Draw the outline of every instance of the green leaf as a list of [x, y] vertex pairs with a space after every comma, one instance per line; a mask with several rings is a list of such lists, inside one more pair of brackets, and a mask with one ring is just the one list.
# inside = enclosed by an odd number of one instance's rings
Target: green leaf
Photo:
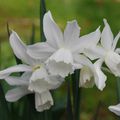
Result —
[[117, 98], [118, 100], [116, 101], [120, 102], [120, 78], [118, 76], [117, 79]]
[[6, 102], [4, 93], [1, 83], [0, 84], [0, 120], [10, 120], [9, 115], [9, 111], [7, 102]]
[[32, 34], [30, 40], [30, 44], [34, 44], [35, 40], [35, 25], [33, 23], [32, 28]]
[[73, 114], [72, 107], [71, 94], [70, 85], [71, 77], [70, 75], [67, 79], [67, 119], [69, 120], [73, 120]]
[[[0, 81], [0, 119], [3, 120], [10, 120], [9, 116], [9, 112], [8, 105], [5, 99], [5, 96], [2, 85], [2, 81]], [[1, 44], [1, 40], [0, 42], [0, 67], [1, 67], [2, 61], [1, 60], [2, 60], [1, 56], [2, 56]]]
[[72, 82], [73, 96], [73, 101], [74, 111], [74, 115], [75, 119], [74, 117], [75, 120], [80, 120], [80, 105], [81, 97], [80, 99], [81, 95], [81, 88], [79, 88], [79, 80], [80, 70], [76, 70], [72, 76]]
[[43, 19], [45, 12], [46, 14], [46, 9], [45, 0], [40, 0], [40, 31], [41, 35], [40, 33], [41, 38], [41, 42], [42, 42], [46, 41], [45, 36], [43, 30]]

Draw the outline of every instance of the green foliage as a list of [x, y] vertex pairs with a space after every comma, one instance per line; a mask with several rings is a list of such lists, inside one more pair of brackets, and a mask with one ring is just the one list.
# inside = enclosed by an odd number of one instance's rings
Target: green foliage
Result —
[[0, 119], [3, 120], [8, 120], [10, 116], [9, 115], [9, 111], [7, 102], [6, 102], [4, 93], [3, 88], [0, 82]]
[[[103, 25], [102, 20], [103, 18], [107, 18], [110, 24], [114, 34], [115, 34], [119, 31], [120, 27], [120, 14], [119, 10], [120, 8], [120, 4], [119, 0], [46, 0], [46, 2], [48, 10], [51, 10], [54, 17], [56, 21], [62, 29], [65, 27], [66, 21], [74, 19], [74, 18], [77, 19], [82, 29], [80, 34], [84, 34], [87, 33], [92, 30], [96, 29], [99, 25]], [[29, 40], [30, 35], [31, 37], [31, 43], [33, 43], [33, 41], [40, 41], [39, 39], [39, 22], [37, 22], [39, 18], [40, 13], [39, 12], [39, 0], [17, 0], [19, 1], [13, 0], [0, 0], [0, 16], [1, 14], [0, 23], [0, 44], [2, 44], [2, 51], [4, 55], [4, 56], [0, 54], [2, 58], [2, 63], [1, 68], [5, 68], [11, 65], [15, 65], [15, 60], [13, 58], [13, 54], [9, 44], [6, 31], [2, 28], [6, 28], [6, 22], [3, 21], [10, 21], [10, 26], [12, 26], [12, 29], [17, 30], [21, 35], [23, 39], [27, 44]], [[110, 120], [114, 120], [114, 117], [108, 112], [107, 107], [111, 104], [116, 103], [117, 96], [116, 95], [116, 81], [114, 76], [110, 75], [108, 75], [107, 86], [103, 92], [98, 91], [95, 87], [92, 89], [83, 89], [82, 92], [82, 97], [81, 104], [80, 108], [82, 108], [81, 115], [81, 119], [86, 120], [92, 118], [94, 112], [97, 105], [100, 100], [105, 102], [104, 103], [105, 107], [101, 107], [102, 110], [100, 112], [101, 114], [100, 119]], [[52, 111], [55, 116], [56, 114], [56, 120], [61, 114], [66, 114], [62, 111], [65, 111], [65, 106], [66, 98], [62, 96], [64, 96], [66, 91], [65, 86], [63, 89], [61, 89], [61, 93], [57, 93], [54, 95], [57, 100], [59, 98], [60, 102], [56, 103], [57, 104]], [[17, 105], [13, 105], [14, 111], [18, 109], [20, 105], [19, 106], [17, 101]], [[30, 26], [31, 28], [32, 23], [34, 23], [32, 33], [32, 37], [31, 35], [31, 31]], [[30, 114], [28, 111], [27, 113], [30, 118]], [[20, 112], [19, 114], [19, 119], [21, 119]], [[23, 103], [20, 103], [27, 105], [27, 102]], [[77, 105], [73, 104], [76, 109]], [[38, 115], [35, 116], [39, 116], [38, 113], [34, 113]], [[104, 118], [102, 118], [103, 113], [104, 114]], [[27, 22], [23, 23], [25, 22], [27, 17]], [[45, 114], [50, 114], [48, 113], [42, 113]], [[4, 88], [6, 89], [5, 91], [9, 88]], [[20, 22], [20, 25], [17, 23]], [[24, 99], [27, 101], [27, 98]], [[42, 29], [41, 25], [40, 29]], [[29, 107], [30, 103], [28, 103]], [[72, 102], [75, 101], [74, 99]], [[42, 40], [44, 39], [43, 37]]]

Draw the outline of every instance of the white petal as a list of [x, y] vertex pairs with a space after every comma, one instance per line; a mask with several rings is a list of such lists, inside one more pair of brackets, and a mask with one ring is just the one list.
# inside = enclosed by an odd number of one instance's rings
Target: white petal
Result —
[[120, 76], [120, 55], [119, 55], [116, 53], [112, 51], [110, 51], [106, 54], [105, 61], [106, 65], [108, 66], [112, 73], [116, 76]]
[[28, 88], [30, 91], [34, 91], [40, 93], [44, 92], [45, 91], [47, 90], [45, 89], [49, 89], [50, 85], [49, 85], [48, 81], [46, 81], [47, 76], [48, 78], [48, 74], [46, 70], [42, 65], [39, 70], [38, 68], [36, 71], [34, 71], [30, 79], [30, 81], [29, 88]]
[[6, 100], [10, 102], [14, 102], [18, 100], [22, 97], [26, 95], [31, 93], [32, 92], [28, 91], [27, 87], [18, 87], [16, 88], [15, 88], [11, 90], [8, 91], [5, 96]]
[[76, 45], [76, 43], [75, 45], [76, 41], [78, 41], [80, 33], [80, 28], [76, 20], [72, 20], [74, 21], [67, 22], [67, 25], [64, 32], [64, 38], [66, 46], [70, 48]]
[[48, 74], [44, 66], [41, 65], [40, 69], [35, 70], [32, 75], [30, 79], [32, 81], [36, 81], [37, 80], [46, 78], [48, 75]]
[[112, 45], [112, 50], [115, 50], [116, 47], [119, 39], [120, 37], [120, 31], [115, 38]]
[[54, 104], [53, 101], [51, 94], [49, 91], [46, 91], [40, 94], [36, 93], [35, 96], [35, 105], [36, 109], [38, 112], [42, 112], [42, 111], [50, 109], [50, 107]]
[[10, 76], [6, 78], [5, 81], [10, 85], [14, 85], [12, 86], [17, 85], [17, 86], [20, 85], [24, 86], [29, 84], [29, 82], [20, 78], [21, 77], [16, 77]]
[[50, 90], [58, 88], [64, 81], [64, 78], [63, 78], [59, 76], [53, 76], [49, 75], [47, 79], [47, 80], [50, 85], [49, 91]]
[[109, 110], [119, 116], [120, 116], [120, 104], [112, 106], [109, 106]]
[[73, 49], [72, 47], [72, 51], [75, 52], [84, 52], [82, 51], [86, 48], [92, 48], [90, 47], [94, 46], [99, 42], [100, 38], [100, 29], [99, 31], [100, 28], [101, 27], [97, 28], [97, 30], [89, 34], [83, 36], [79, 38], [78, 42], [76, 43], [76, 47], [75, 45]]
[[48, 12], [44, 15], [43, 21], [43, 25], [44, 33], [48, 43], [55, 48], [57, 48], [63, 45], [63, 36], [61, 31], [53, 19], [50, 11]]
[[82, 65], [86, 66], [93, 67], [92, 64], [92, 63], [88, 58], [83, 55], [79, 55], [81, 54], [77, 55], [74, 55], [74, 58], [75, 62], [80, 63]]
[[25, 73], [20, 77], [10, 76], [6, 78], [5, 79], [6, 82], [10, 85], [17, 86], [21, 85], [22, 86], [28, 86], [29, 84], [29, 82], [31, 75], [30, 71], [29, 73]]
[[51, 87], [48, 83], [48, 82], [43, 79], [40, 79], [36, 81], [32, 81], [29, 85], [28, 89], [33, 92], [36, 92], [41, 94], [43, 92], [50, 89], [48, 88]]
[[21, 65], [17, 65], [6, 69], [2, 71], [0, 71], [0, 79], [3, 79], [7, 77], [11, 74], [17, 72], [31, 72], [31, 67], [23, 64], [19, 64]]
[[16, 32], [12, 31], [11, 35], [10, 36], [10, 44], [12, 48], [14, 53], [19, 59], [28, 64], [30, 64], [30, 65], [34, 63], [34, 60], [26, 53], [27, 47], [21, 40], [17, 34]]
[[49, 70], [49, 72], [53, 75], [61, 75], [59, 76], [64, 77], [68, 75], [68, 74], [73, 72], [74, 71], [73, 64], [73, 57], [71, 51], [67, 50], [69, 49], [62, 48], [60, 49], [53, 54], [48, 60], [47, 62], [47, 66]]
[[110, 27], [109, 24], [108, 24], [106, 19], [104, 19], [104, 22], [105, 26], [102, 32], [101, 37], [101, 44], [106, 50], [110, 50], [112, 46], [113, 40], [113, 35]]
[[[39, 72], [39, 73], [38, 72], [37, 70], [36, 76], [36, 79], [33, 81], [32, 79], [29, 85], [29, 88], [27, 88], [31, 91], [38, 92], [36, 93], [41, 93], [47, 90], [50, 90], [58, 88], [62, 83], [62, 82], [65, 80], [60, 77], [50, 76], [46, 75], [46, 76], [43, 75], [44, 73], [40, 71]], [[37, 74], [40, 74], [41, 75], [37, 75]], [[39, 76], [41, 77], [38, 77]]]
[[97, 60], [94, 64], [96, 74], [95, 77], [95, 83], [99, 90], [100, 89], [102, 91], [106, 85], [106, 83], [105, 83], [107, 79], [106, 75], [102, 72], [101, 67], [101, 66], [103, 62], [103, 61], [104, 60], [101, 59]]
[[47, 42], [43, 42], [41, 43], [37, 43], [33, 45], [28, 46], [27, 49], [27, 53], [32, 57], [38, 59], [49, 59], [47, 58], [51, 56], [50, 55], [56, 50], [54, 48], [50, 46]]
[[92, 60], [94, 60], [100, 58], [104, 58], [106, 54], [106, 52], [101, 46], [97, 45], [97, 46], [85, 49], [84, 48], [84, 52], [83, 53]]
[[91, 68], [93, 68], [93, 65], [91, 61], [86, 57], [82, 55], [77, 55], [75, 56], [74, 57], [74, 58], [76, 62], [81, 64], [82, 66], [81, 70], [80, 71], [80, 78], [79, 87], [83, 87], [88, 88], [93, 87], [94, 83], [93, 73]]
[[81, 87], [90, 88], [94, 86], [94, 82], [93, 73], [91, 69], [87, 66], [83, 66], [83, 67], [80, 72], [80, 78], [79, 87]]

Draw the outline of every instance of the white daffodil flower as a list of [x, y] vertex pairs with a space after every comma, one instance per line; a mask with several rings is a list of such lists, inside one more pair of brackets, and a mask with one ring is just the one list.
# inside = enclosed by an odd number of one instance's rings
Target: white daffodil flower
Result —
[[29, 47], [28, 48], [27, 53], [32, 57], [39, 59], [44, 58], [48, 58], [47, 62], [46, 62], [49, 72], [53, 75], [59, 75], [63, 77], [69, 76], [67, 75], [74, 72], [73, 71], [75, 70], [75, 66], [78, 67], [80, 67], [81, 66], [77, 66], [74, 60], [74, 54], [80, 53], [83, 51], [84, 47], [90, 47], [97, 44], [100, 38], [100, 32], [99, 28], [95, 31], [87, 35], [80, 37], [79, 38], [80, 32], [80, 28], [78, 25], [76, 20], [74, 20], [70, 22], [68, 22], [63, 34], [53, 19], [50, 11], [44, 15], [43, 23], [44, 31], [47, 41], [46, 42], [38, 43]]
[[120, 104], [116, 104], [118, 105], [109, 106], [109, 108], [108, 109], [112, 112], [119, 116], [120, 116]]
[[[41, 105], [42, 107], [42, 103], [44, 104], [45, 108], [44, 107], [43, 110], [49, 108], [48, 106], [50, 106], [48, 102], [47, 103], [47, 99], [50, 100], [51, 106], [53, 103], [52, 98], [49, 92], [49, 90], [55, 89], [55, 88], [59, 87], [64, 80], [64, 79], [58, 76], [53, 76], [49, 74], [48, 73], [44, 64], [39, 60], [34, 59], [30, 57], [27, 53], [27, 47], [20, 39], [16, 32], [13, 31], [11, 35], [10, 36], [10, 44], [16, 57], [23, 61], [23, 64], [17, 65], [9, 68], [2, 71], [0, 71], [0, 79], [4, 79], [11, 85], [16, 85], [21, 86], [13, 90], [8, 92], [8, 97], [6, 97], [8, 101], [14, 101], [20, 98], [24, 95], [33, 92], [38, 94], [40, 95], [35, 95], [37, 99], [42, 99], [40, 100], [35, 100], [39, 103], [36, 103], [36, 105]], [[17, 72], [24, 72], [23, 76], [19, 78], [14, 77], [10, 76], [12, 73], [16, 73]], [[40, 109], [42, 109], [40, 106], [37, 107]], [[27, 85], [27, 87], [23, 87], [26, 85]], [[44, 98], [48, 95], [48, 97]], [[43, 98], [40, 97], [43, 96]], [[15, 94], [15, 99], [14, 97]], [[42, 100], [44, 100], [45, 98], [45, 101]], [[20, 94], [19, 92], [20, 90]]]
[[93, 47], [88, 50], [89, 49], [85, 50], [85, 54], [91, 59], [102, 58], [105, 63], [111, 71], [115, 76], [120, 76], [120, 55], [117, 53], [120, 53], [120, 49], [118, 47], [116, 50], [116, 46], [118, 41], [120, 37], [120, 31], [114, 39], [110, 26], [108, 25], [110, 24], [108, 24], [106, 19], [104, 19], [104, 22], [105, 26], [102, 32], [101, 37], [101, 45], [97, 45], [96, 47]]
[[[18, 77], [10, 76], [6, 78], [5, 79], [8, 84], [13, 86], [17, 86], [11, 90], [8, 91], [5, 96], [6, 100], [10, 102], [14, 102], [18, 100], [22, 97], [28, 94], [35, 94], [35, 106], [37, 111], [41, 112], [45, 110], [48, 110], [53, 104], [53, 100], [51, 94], [48, 89], [44, 90], [45, 91], [40, 93], [38, 92], [34, 92], [28, 89], [30, 84], [29, 79], [30, 81], [31, 73], [25, 73], [20, 77]], [[41, 87], [40, 85], [39, 87]]]
[[89, 88], [94, 86], [94, 84], [96, 85], [98, 89], [102, 91], [106, 85], [105, 82], [107, 78], [105, 74], [102, 72], [101, 67], [102, 63], [103, 63], [101, 59], [97, 60], [94, 64], [86, 57], [82, 55], [78, 55], [80, 56], [76, 56], [76, 61], [79, 65], [79, 63], [83, 65], [83, 66], [80, 71], [80, 76], [79, 87], [82, 87]]

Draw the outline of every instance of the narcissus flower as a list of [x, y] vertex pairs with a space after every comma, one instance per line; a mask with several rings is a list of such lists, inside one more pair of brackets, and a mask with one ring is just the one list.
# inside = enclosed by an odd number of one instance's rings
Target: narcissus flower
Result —
[[111, 30], [109, 24], [108, 24], [106, 19], [104, 19], [104, 22], [105, 26], [102, 32], [101, 37], [101, 44], [96, 46], [97, 47], [93, 47], [88, 50], [85, 50], [85, 53], [88, 57], [89, 55], [89, 58], [93, 60], [94, 59], [98, 58], [102, 58], [105, 63], [107, 66], [115, 76], [120, 76], [120, 55], [118, 54], [120, 51], [119, 47], [117, 50], [116, 47], [117, 43], [120, 37], [120, 31], [115, 38], [114, 38]]
[[80, 71], [80, 76], [79, 87], [82, 87], [89, 88], [94, 86], [94, 83], [97, 87], [97, 88], [101, 90], [102, 91], [106, 85], [105, 82], [107, 78], [105, 74], [103, 73], [101, 69], [102, 61], [101, 59], [97, 60], [94, 64], [86, 57], [82, 55], [78, 55], [80, 56], [76, 56], [76, 61], [79, 65], [79, 62], [82, 66], [82, 67]]
[[118, 105], [109, 106], [109, 110], [119, 116], [120, 116], [120, 104], [116, 104]]
[[74, 20], [70, 22], [68, 22], [63, 34], [53, 19], [50, 11], [46, 13], [43, 20], [44, 33], [47, 40], [46, 42], [38, 43], [29, 47], [28, 48], [27, 53], [32, 57], [38, 59], [44, 58], [48, 58], [46, 62], [49, 72], [53, 75], [59, 75], [63, 77], [65, 77], [69, 74], [73, 73], [76, 68], [77, 67], [80, 67], [80, 65], [78, 66], [77, 65], [75, 62], [75, 56], [73, 55], [81, 53], [83, 51], [84, 47], [90, 47], [97, 44], [100, 38], [100, 32], [99, 28], [95, 31], [87, 35], [80, 37], [80, 28], [78, 25], [76, 20]]
[[[16, 32], [13, 31], [11, 35], [10, 36], [10, 44], [13, 50], [16, 57], [23, 61], [23, 64], [20, 64], [9, 68], [2, 71], [0, 71], [0, 79], [4, 79], [11, 85], [20, 86], [12, 90], [8, 91], [6, 97], [8, 101], [15, 101], [22, 97], [23, 96], [30, 93], [35, 93], [35, 101], [37, 102], [36, 105], [37, 110], [40, 111], [50, 108], [51, 105], [53, 105], [53, 102], [52, 97], [49, 91], [50, 90], [55, 89], [60, 86], [64, 79], [58, 76], [53, 76], [47, 73], [46, 66], [40, 61], [42, 60], [37, 60], [30, 57], [27, 53], [27, 46], [21, 41]], [[9, 76], [13, 73], [15, 73], [17, 72], [24, 72], [22, 76], [21, 77], [17, 77]]]
[[[48, 109], [54, 104], [53, 101], [51, 94], [48, 89], [44, 90], [44, 91], [39, 93], [39, 92], [32, 91], [28, 89], [30, 84], [29, 80], [30, 80], [31, 75], [29, 74], [28, 76], [28, 73], [23, 74], [21, 77], [8, 76], [10, 77], [5, 78], [5, 79], [9, 85], [16, 86], [16, 87], [11, 90], [8, 91], [5, 96], [7, 101], [12, 102], [14, 102], [18, 100], [22, 97], [28, 94], [35, 94], [35, 104], [36, 110], [40, 112]], [[41, 86], [39, 86], [40, 88], [43, 84], [42, 82]]]

